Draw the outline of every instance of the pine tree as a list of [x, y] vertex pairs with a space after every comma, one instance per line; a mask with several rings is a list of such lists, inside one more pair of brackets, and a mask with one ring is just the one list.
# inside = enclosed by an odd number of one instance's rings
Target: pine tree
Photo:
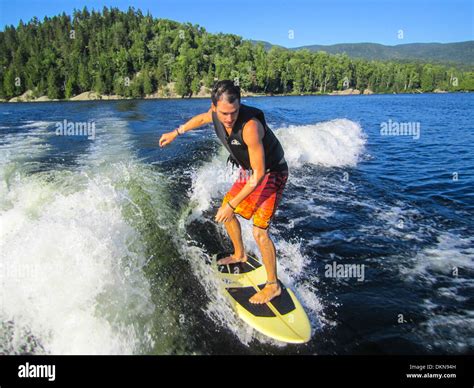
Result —
[[47, 82], [47, 97], [50, 99], [58, 99], [60, 96], [60, 83], [59, 78], [56, 70], [51, 68], [48, 73]]

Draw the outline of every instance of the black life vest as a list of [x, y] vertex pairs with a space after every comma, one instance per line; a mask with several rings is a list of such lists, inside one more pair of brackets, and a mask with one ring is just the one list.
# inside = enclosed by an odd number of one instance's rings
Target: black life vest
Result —
[[230, 153], [229, 160], [247, 170], [251, 170], [248, 148], [243, 139], [242, 135], [244, 126], [250, 119], [255, 118], [259, 120], [263, 126], [265, 131], [262, 140], [264, 151], [266, 172], [275, 171], [283, 171], [288, 170], [288, 166], [285, 160], [283, 148], [273, 132], [266, 123], [263, 111], [259, 109], [241, 104], [240, 107], [238, 117], [229, 136], [224, 126], [218, 118], [216, 112], [212, 112], [212, 117], [215, 131], [218, 137]]

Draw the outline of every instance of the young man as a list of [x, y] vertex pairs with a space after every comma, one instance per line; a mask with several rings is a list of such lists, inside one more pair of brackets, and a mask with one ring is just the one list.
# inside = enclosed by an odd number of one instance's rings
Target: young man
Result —
[[[282, 293], [277, 277], [275, 247], [268, 233], [268, 227], [278, 205], [288, 177], [288, 166], [285, 160], [282, 146], [272, 131], [267, 125], [262, 111], [240, 103], [240, 88], [227, 79], [217, 83], [211, 94], [212, 103], [209, 111], [194, 117], [174, 131], [163, 134], [159, 141], [160, 147], [168, 145], [178, 136], [198, 127], [212, 122], [218, 137], [227, 149], [233, 162], [241, 166], [240, 177], [225, 196], [215, 218], [216, 222], [223, 222], [235, 249], [233, 254], [218, 261], [219, 265], [247, 261], [243, 244], [240, 224], [235, 213], [247, 219], [253, 218], [253, 234], [260, 251], [267, 275], [267, 281], [265, 287], [250, 298], [250, 302], [258, 304], [266, 303]], [[251, 174], [245, 172], [250, 170]]]

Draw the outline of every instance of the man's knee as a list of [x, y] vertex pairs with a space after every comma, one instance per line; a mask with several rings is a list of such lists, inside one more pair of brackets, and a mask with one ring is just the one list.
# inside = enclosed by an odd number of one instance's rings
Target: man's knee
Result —
[[257, 242], [263, 242], [269, 239], [268, 229], [264, 229], [254, 226], [253, 229], [253, 233], [254, 237]]

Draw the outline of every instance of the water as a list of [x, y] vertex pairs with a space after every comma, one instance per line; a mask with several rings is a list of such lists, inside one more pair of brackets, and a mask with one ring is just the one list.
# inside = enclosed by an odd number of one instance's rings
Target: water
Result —
[[[0, 302], [0, 353], [15, 354], [454, 354], [472, 352], [474, 343], [474, 246], [473, 195], [474, 171], [472, 94], [329, 96], [246, 98], [244, 103], [264, 109], [268, 121], [284, 146], [290, 167], [290, 178], [272, 230], [277, 248], [280, 278], [296, 291], [310, 318], [314, 335], [306, 345], [287, 345], [268, 339], [241, 322], [218, 292], [216, 280], [207, 262], [211, 254], [230, 247], [223, 228], [212, 219], [231, 181], [225, 166], [226, 155], [209, 126], [185, 135], [163, 150], [156, 145], [160, 135], [209, 108], [210, 100], [172, 100], [0, 104], [0, 276], [2, 295]], [[55, 122], [95, 122], [95, 137], [55, 135]], [[402, 136], [381, 136], [381, 124], [390, 122], [419, 124], [419, 133]], [[364, 277], [328, 277], [327, 268], [334, 264], [358, 264]], [[243, 221], [244, 242], [248, 250], [256, 252], [249, 222]]]

